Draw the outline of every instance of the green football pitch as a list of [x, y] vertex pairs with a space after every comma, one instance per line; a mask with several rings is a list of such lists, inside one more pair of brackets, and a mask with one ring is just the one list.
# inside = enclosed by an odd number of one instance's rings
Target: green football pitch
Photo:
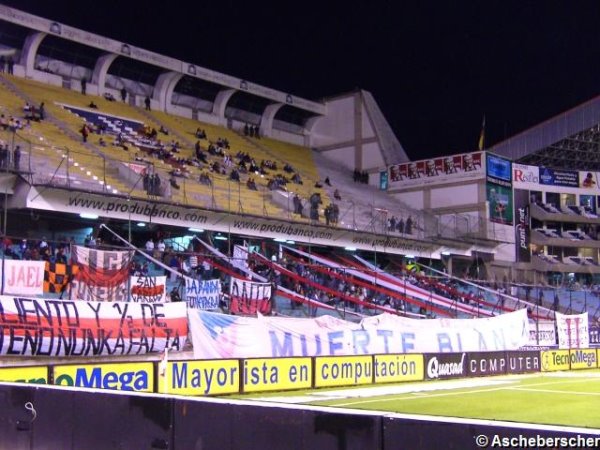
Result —
[[579, 371], [490, 377], [385, 385], [273, 393], [258, 395], [238, 396], [245, 399], [254, 399], [291, 404], [301, 404], [400, 413], [509, 421], [514, 422], [600, 428], [600, 371], [596, 370]]

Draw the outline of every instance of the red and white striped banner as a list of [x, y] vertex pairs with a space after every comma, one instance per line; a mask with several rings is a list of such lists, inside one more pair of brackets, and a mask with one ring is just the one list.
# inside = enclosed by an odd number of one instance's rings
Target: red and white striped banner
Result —
[[188, 330], [186, 303], [143, 303], [71, 301], [66, 300], [23, 298], [0, 296], [0, 355], [53, 356], [129, 355], [162, 352], [166, 347], [175, 351], [182, 349], [186, 342]]

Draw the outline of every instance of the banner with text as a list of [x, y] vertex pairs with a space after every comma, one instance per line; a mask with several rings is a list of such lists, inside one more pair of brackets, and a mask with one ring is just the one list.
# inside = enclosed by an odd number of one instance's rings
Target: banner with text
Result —
[[257, 313], [264, 314], [270, 314], [272, 309], [272, 285], [269, 283], [262, 283], [245, 280], [231, 277], [230, 286], [230, 311], [235, 314], [241, 314], [256, 315]]
[[219, 279], [205, 280], [198, 280], [187, 277], [185, 277], [186, 288], [185, 293], [185, 299], [189, 308], [194, 309], [207, 310], [218, 309], [222, 293], [221, 284]]
[[166, 302], [166, 276], [130, 276], [130, 301], [135, 302], [144, 302], [148, 303], [161, 302]]
[[514, 209], [515, 231], [515, 251], [517, 262], [531, 262], [531, 257], [530, 245], [531, 241], [530, 215], [529, 196], [529, 191], [526, 190], [514, 189]]
[[133, 254], [129, 251], [101, 250], [79, 246], [72, 246], [71, 251], [73, 263], [78, 265], [79, 269], [71, 284], [70, 291], [70, 300], [99, 301], [128, 301], [127, 286], [129, 274], [129, 267]]
[[403, 187], [428, 184], [437, 184], [465, 180], [481, 178], [485, 175], [482, 152], [455, 155], [442, 158], [438, 158], [394, 165], [389, 167], [389, 187]]
[[567, 315], [556, 312], [556, 323], [559, 347], [560, 349], [579, 348], [589, 348], [588, 312], [575, 315]]
[[366, 318], [359, 323], [349, 322], [329, 316], [323, 316], [315, 319], [297, 318], [263, 317], [253, 318], [189, 310], [189, 316], [195, 359], [299, 356], [380, 354], [398, 353], [428, 353], [515, 350], [527, 344], [529, 339], [529, 326], [526, 309], [524, 309], [494, 317], [475, 319], [413, 319], [387, 314]]
[[266, 236], [317, 245], [327, 245], [341, 247], [351, 246], [357, 249], [371, 251], [375, 248], [384, 248], [387, 253], [430, 257], [440, 246], [421, 240], [381, 235], [360, 231], [353, 231], [346, 228], [334, 228], [249, 215], [241, 216], [229, 213], [204, 210], [170, 204], [146, 201], [141, 199], [126, 199], [98, 194], [88, 193], [83, 197], [80, 193], [56, 188], [39, 189], [32, 187], [27, 194], [26, 198], [15, 200], [15, 207], [57, 211], [76, 214], [87, 213], [114, 219], [149, 222], [159, 224], [189, 228], [190, 227], [262, 238]]
[[4, 270], [2, 273], [2, 265], [0, 265], [0, 270], [3, 276], [3, 293], [7, 294], [32, 296], [43, 295], [45, 265], [45, 261], [11, 260], [5, 259], [3, 263], [4, 265]]
[[554, 346], [557, 344], [556, 339], [555, 325], [554, 322], [544, 322], [540, 321], [536, 323], [530, 323], [530, 337], [529, 341], [527, 345], [532, 346], [545, 347]]
[[49, 356], [131, 355], [160, 352], [167, 348], [176, 351], [183, 349], [187, 338], [188, 325], [185, 303], [159, 303], [97, 302], [40, 299], [0, 296], [0, 355]]

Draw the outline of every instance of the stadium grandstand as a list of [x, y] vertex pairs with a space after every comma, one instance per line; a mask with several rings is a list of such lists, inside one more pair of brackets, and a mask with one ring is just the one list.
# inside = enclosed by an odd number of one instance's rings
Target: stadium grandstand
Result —
[[[556, 314], [589, 316], [590, 344], [600, 344], [600, 227], [600, 102], [597, 98], [493, 146], [432, 159], [411, 161], [370, 92], [359, 90], [313, 101], [8, 7], [0, 6], [0, 195], [2, 203], [2, 329], [11, 329], [10, 306], [26, 325], [28, 313], [52, 330], [53, 310], [60, 317], [60, 301], [74, 300], [92, 305], [114, 303], [114, 308], [90, 306], [93, 312], [65, 305], [60, 320], [99, 321], [104, 318], [122, 326], [126, 318], [142, 327], [164, 327], [160, 333], [124, 344], [110, 335], [103, 344], [88, 338], [78, 349], [77, 331], [67, 339], [64, 329], [49, 338], [41, 331], [27, 331], [17, 344], [3, 334], [1, 367], [35, 365], [43, 355], [81, 363], [118, 362], [125, 354], [131, 364], [173, 360], [327, 355], [319, 336], [308, 343], [311, 323], [328, 330], [375, 330], [383, 323], [433, 323], [442, 328], [448, 319], [507, 321], [516, 329], [521, 316], [528, 329], [516, 348], [500, 347], [497, 328], [489, 338], [479, 329], [485, 350], [557, 347]], [[431, 343], [402, 341], [401, 352], [469, 351], [459, 334]], [[366, 354], [371, 337], [354, 333], [351, 341], [322, 343], [344, 355]], [[255, 320], [284, 333], [281, 338], [272, 330], [269, 350], [241, 334], [257, 324], [236, 321]], [[52, 369], [54, 383], [71, 375]], [[179, 306], [161, 315], [159, 305]], [[204, 336], [187, 329], [203, 328]]]

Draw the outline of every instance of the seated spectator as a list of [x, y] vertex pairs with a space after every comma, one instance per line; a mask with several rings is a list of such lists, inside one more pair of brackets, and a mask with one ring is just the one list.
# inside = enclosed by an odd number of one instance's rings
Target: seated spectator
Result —
[[205, 130], [203, 128], [202, 130], [198, 127], [195, 133], [195, 137], [198, 139], [206, 139], [207, 137]]
[[94, 109], [98, 109], [98, 106], [92, 101], [91, 101], [88, 106], [90, 108]]
[[98, 145], [104, 147], [106, 147], [106, 141], [102, 138], [104, 137], [100, 137], [99, 142], [98, 140]]
[[106, 100], [113, 102], [116, 100], [112, 93], [108, 92], [105, 92], [103, 95]]
[[317, 181], [314, 186], [316, 188], [322, 188], [323, 186], [323, 184], [319, 181]]
[[232, 169], [230, 173], [229, 178], [234, 181], [240, 182], [240, 178], [239, 173], [235, 168], [233, 169]]
[[159, 132], [165, 135], [169, 135], [169, 133], [167, 129], [161, 125], [160, 128]]
[[294, 171], [293, 167], [288, 163], [286, 163], [283, 170], [288, 173], [293, 173]]
[[153, 252], [155, 248], [155, 246], [154, 242], [151, 237], [146, 243], [145, 246], [145, 250], [148, 252]]
[[199, 178], [199, 182], [204, 185], [210, 186], [212, 185], [212, 181], [210, 178], [210, 177], [206, 171], [204, 171], [200, 174]]
[[247, 181], [247, 187], [248, 189], [258, 191], [256, 183], [253, 178], [249, 177]]
[[177, 182], [175, 177], [173, 174], [170, 179], [170, 185], [175, 189], [179, 190], [180, 188], [180, 187]]
[[303, 183], [303, 182], [299, 174], [298, 173], [294, 173], [293, 177], [292, 175], [292, 180], [294, 183], [302, 185]]

